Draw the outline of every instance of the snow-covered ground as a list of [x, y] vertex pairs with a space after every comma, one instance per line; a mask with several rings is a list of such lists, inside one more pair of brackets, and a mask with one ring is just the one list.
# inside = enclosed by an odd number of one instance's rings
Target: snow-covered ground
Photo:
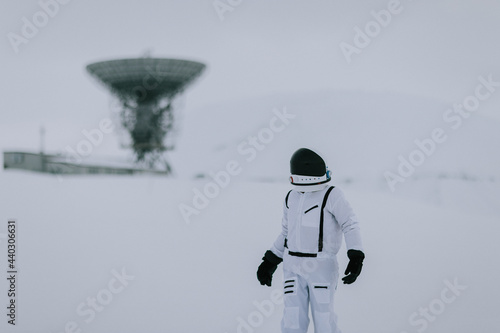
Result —
[[[288, 189], [288, 161], [292, 152], [302, 146], [316, 148], [326, 156], [333, 173], [333, 184], [342, 187], [360, 217], [367, 258], [361, 276], [352, 286], [339, 285], [335, 306], [343, 332], [357, 333], [470, 332], [499, 332], [500, 326], [495, 317], [498, 311], [500, 268], [496, 264], [500, 246], [496, 238], [500, 233], [500, 166], [498, 122], [473, 113], [456, 131], [442, 117], [449, 106], [411, 96], [354, 92], [325, 92], [305, 95], [283, 95], [186, 111], [183, 115], [177, 149], [170, 157], [177, 174], [169, 178], [153, 176], [124, 177], [120, 176], [62, 177], [16, 171], [0, 172], [0, 253], [2, 274], [6, 275], [6, 246], [7, 220], [14, 217], [18, 222], [18, 300], [16, 328], [6, 324], [7, 279], [0, 280], [3, 309], [2, 332], [142, 332], [278, 332], [282, 309], [280, 302], [282, 272], [278, 269], [272, 288], [259, 286], [255, 273], [263, 255], [280, 231], [281, 203]], [[398, 173], [399, 154], [406, 158], [418, 148], [414, 141], [428, 139], [435, 128], [441, 128], [448, 137], [406, 178], [392, 192], [383, 174], [388, 171]], [[347, 264], [344, 248], [338, 255], [341, 269]]]

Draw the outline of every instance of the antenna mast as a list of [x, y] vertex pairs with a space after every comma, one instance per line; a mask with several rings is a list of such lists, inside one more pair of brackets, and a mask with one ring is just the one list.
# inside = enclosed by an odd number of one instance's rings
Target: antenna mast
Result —
[[46, 134], [45, 127], [42, 125], [41, 125], [39, 130], [40, 138], [40, 154], [42, 155], [44, 154], [45, 138], [45, 132]]

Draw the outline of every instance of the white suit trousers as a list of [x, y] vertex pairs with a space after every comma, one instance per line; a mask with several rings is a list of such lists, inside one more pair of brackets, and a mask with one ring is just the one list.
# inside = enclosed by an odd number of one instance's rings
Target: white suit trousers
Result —
[[283, 266], [284, 272], [284, 315], [281, 323], [282, 333], [306, 333], [309, 325], [309, 305], [311, 310], [315, 333], [341, 333], [337, 326], [337, 318], [334, 312], [334, 296], [339, 275], [338, 264], [336, 258], [327, 258], [297, 257], [291, 256], [285, 251]]

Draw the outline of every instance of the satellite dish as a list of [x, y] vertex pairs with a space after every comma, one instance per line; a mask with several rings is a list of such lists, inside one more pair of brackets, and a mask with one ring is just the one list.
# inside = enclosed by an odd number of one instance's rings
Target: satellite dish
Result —
[[120, 109], [119, 115], [121, 124], [129, 134], [131, 142], [130, 146], [134, 151], [137, 163], [145, 163], [152, 167], [159, 164], [167, 170], [171, 168], [165, 161], [163, 153], [174, 147], [164, 144], [172, 132], [175, 121], [172, 104], [174, 97], [179, 94], [203, 72], [206, 66], [199, 62], [177, 59], [153, 58], [146, 58], [110, 60], [89, 64], [86, 68], [89, 73], [100, 82], [106, 86], [119, 101]]

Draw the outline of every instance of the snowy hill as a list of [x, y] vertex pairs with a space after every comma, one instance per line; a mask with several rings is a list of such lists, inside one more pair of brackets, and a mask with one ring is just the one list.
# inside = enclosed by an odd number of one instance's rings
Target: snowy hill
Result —
[[[18, 322], [15, 328], [2, 322], [2, 332], [61, 332], [80, 329], [84, 332], [277, 332], [281, 318], [280, 289], [281, 271], [277, 272], [273, 288], [260, 287], [254, 275], [262, 255], [280, 231], [281, 203], [288, 187], [288, 157], [300, 146], [314, 147], [327, 156], [335, 184], [343, 188], [362, 219], [367, 259], [361, 279], [352, 286], [339, 285], [336, 304], [341, 326], [345, 332], [471, 332], [480, 321], [483, 332], [497, 332], [499, 327], [493, 319], [500, 292], [496, 285], [500, 270], [492, 264], [492, 255], [500, 250], [494, 237], [499, 231], [499, 156], [495, 152], [500, 136], [497, 123], [474, 113], [456, 132], [442, 118], [448, 106], [411, 96], [346, 92], [332, 92], [303, 95], [284, 95], [187, 111], [183, 114], [177, 151], [170, 156], [177, 174], [171, 178], [144, 176], [132, 178], [116, 176], [78, 177], [43, 175], [12, 171], [0, 173], [2, 212], [1, 247], [5, 249], [7, 219], [16, 218], [18, 222], [18, 255], [19, 273]], [[414, 140], [425, 140], [439, 126], [450, 136], [391, 193], [384, 176], [385, 171], [397, 172], [399, 155], [407, 157], [416, 147]], [[340, 250], [340, 269], [346, 265], [345, 250]], [[9, 286], [4, 278], [0, 286], [5, 291]]]
[[[176, 157], [181, 165], [180, 174], [202, 173], [209, 169], [222, 167], [218, 163], [233, 159], [246, 159], [253, 156], [239, 153], [238, 148], [242, 144], [243, 149], [251, 147], [249, 137], [256, 137], [263, 150], [255, 149], [257, 153], [245, 173], [249, 178], [278, 179], [282, 180], [288, 169], [288, 158], [297, 147], [306, 146], [315, 147], [329, 158], [330, 168], [341, 178], [381, 179], [385, 170], [396, 171], [399, 162], [398, 155], [408, 156], [413, 150], [418, 149], [414, 141], [429, 139], [434, 128], [442, 128], [447, 140], [437, 146], [435, 150], [416, 171], [414, 177], [456, 177], [460, 175], [484, 179], [499, 177], [500, 155], [492, 153], [491, 149], [500, 143], [499, 122], [485, 117], [478, 113], [471, 113], [455, 130], [456, 122], [443, 119], [448, 109], [454, 107], [436, 101], [398, 94], [345, 91], [308, 94], [277, 95], [259, 99], [186, 111], [182, 118], [182, 124]], [[283, 112], [290, 114], [287, 124], [277, 121], [279, 126], [283, 125], [282, 131], [273, 131], [273, 136], [267, 135], [276, 111]]]

